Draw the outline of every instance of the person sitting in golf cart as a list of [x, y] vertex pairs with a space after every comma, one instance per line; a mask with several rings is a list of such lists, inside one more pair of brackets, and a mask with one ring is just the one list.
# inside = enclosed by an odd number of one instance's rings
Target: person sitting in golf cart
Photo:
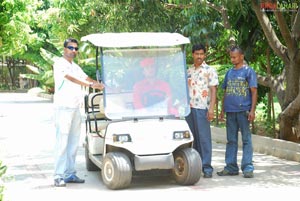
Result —
[[133, 89], [133, 104], [135, 109], [141, 109], [148, 108], [146, 109], [156, 108], [160, 108], [160, 110], [166, 109], [166, 115], [176, 114], [176, 110], [172, 106], [172, 98], [171, 89], [169, 83], [158, 78], [157, 77], [157, 67], [153, 58], [145, 58], [139, 63], [143, 70], [144, 79], [134, 84]]

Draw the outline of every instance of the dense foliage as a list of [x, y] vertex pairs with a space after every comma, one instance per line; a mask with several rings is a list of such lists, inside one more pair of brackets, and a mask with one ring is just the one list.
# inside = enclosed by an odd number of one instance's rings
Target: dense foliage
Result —
[[[299, 133], [294, 131], [300, 130], [299, 117], [295, 116], [300, 110], [300, 104], [297, 97], [299, 93], [299, 71], [296, 67], [300, 63], [299, 48], [300, 13], [299, 4], [293, 4], [294, 10], [285, 10], [281, 12], [266, 11], [262, 9], [263, 4], [255, 0], [216, 0], [212, 1], [208, 0], [129, 0], [125, 1], [113, 0], [97, 0], [93, 1], [83, 0], [78, 1], [70, 0], [0, 0], [0, 55], [4, 58], [3, 63], [9, 59], [25, 61], [24, 68], [28, 67], [31, 71], [25, 76], [38, 80], [41, 86], [49, 91], [53, 86], [51, 60], [45, 55], [60, 56], [62, 51], [62, 44], [65, 38], [72, 37], [79, 39], [85, 35], [97, 32], [132, 32], [136, 31], [167, 32], [178, 32], [190, 38], [192, 43], [204, 43], [208, 49], [207, 63], [216, 66], [219, 72], [221, 82], [225, 71], [231, 67], [228, 55], [228, 48], [233, 45], [240, 45], [245, 51], [246, 61], [254, 68], [259, 76], [259, 98], [265, 106], [267, 118], [275, 120], [275, 116], [270, 114], [273, 97], [275, 95], [283, 112], [279, 119], [281, 123], [280, 132], [276, 137], [289, 140], [296, 141]], [[89, 75], [93, 76], [95, 52], [87, 44], [81, 43], [77, 61]], [[8, 72], [11, 77], [18, 75], [13, 64], [1, 69], [3, 74]], [[191, 64], [191, 45], [186, 45], [187, 63]], [[289, 6], [289, 1], [282, 1], [281, 5], [285, 5]], [[222, 97], [222, 90], [219, 89], [218, 98]], [[14, 79], [10, 78], [13, 86]], [[286, 87], [293, 90], [288, 91]], [[283, 125], [288, 125], [288, 129]]]

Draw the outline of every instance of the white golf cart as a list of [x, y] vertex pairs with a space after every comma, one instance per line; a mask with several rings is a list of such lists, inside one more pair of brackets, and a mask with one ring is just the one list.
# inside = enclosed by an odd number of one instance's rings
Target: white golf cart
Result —
[[[132, 176], [141, 172], [166, 170], [170, 172], [176, 182], [181, 185], [194, 185], [200, 180], [202, 165], [201, 159], [198, 153], [193, 147], [193, 136], [184, 118], [190, 111], [188, 96], [185, 54], [183, 46], [189, 42], [188, 38], [176, 33], [139, 33], [113, 33], [93, 34], [85, 36], [81, 40], [91, 43], [96, 49], [96, 58], [97, 76], [106, 86], [103, 92], [89, 94], [85, 99], [86, 123], [86, 166], [89, 171], [101, 170], [102, 178], [106, 186], [111, 189], [120, 189], [128, 187], [131, 183]], [[144, 69], [150, 65], [155, 66], [155, 80], [161, 80], [155, 85], [147, 84], [138, 90], [143, 97], [138, 100], [136, 84], [145, 79]], [[101, 60], [101, 77], [98, 68], [98, 60]], [[159, 87], [163, 88], [161, 92]]]

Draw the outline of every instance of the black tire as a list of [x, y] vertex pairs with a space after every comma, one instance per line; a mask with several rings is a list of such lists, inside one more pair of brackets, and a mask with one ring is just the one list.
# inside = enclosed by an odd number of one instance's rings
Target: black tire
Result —
[[106, 154], [104, 158], [103, 163], [101, 174], [102, 174], [102, 179], [105, 185], [110, 189], [122, 189], [127, 187], [130, 185], [132, 178], [132, 165], [127, 155], [123, 153], [117, 152], [111, 152]]
[[199, 181], [201, 176], [202, 168], [202, 162], [199, 154], [195, 149], [191, 148], [187, 148], [177, 151], [174, 155], [174, 160], [175, 164], [173, 170], [173, 176], [176, 182], [177, 183], [181, 185], [193, 185]]
[[87, 144], [85, 146], [85, 153], [86, 169], [89, 171], [98, 171], [101, 169], [93, 163], [94, 162], [90, 160], [89, 156], [88, 141]]

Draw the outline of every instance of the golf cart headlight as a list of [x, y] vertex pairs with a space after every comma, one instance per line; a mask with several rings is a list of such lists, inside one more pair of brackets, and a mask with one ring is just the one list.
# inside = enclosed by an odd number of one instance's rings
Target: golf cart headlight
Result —
[[188, 131], [175, 131], [173, 134], [173, 139], [190, 139], [190, 132]]
[[131, 142], [132, 140], [131, 141], [131, 136], [128, 134], [114, 134], [113, 137], [113, 142], [122, 142], [120, 143], [127, 142]]

